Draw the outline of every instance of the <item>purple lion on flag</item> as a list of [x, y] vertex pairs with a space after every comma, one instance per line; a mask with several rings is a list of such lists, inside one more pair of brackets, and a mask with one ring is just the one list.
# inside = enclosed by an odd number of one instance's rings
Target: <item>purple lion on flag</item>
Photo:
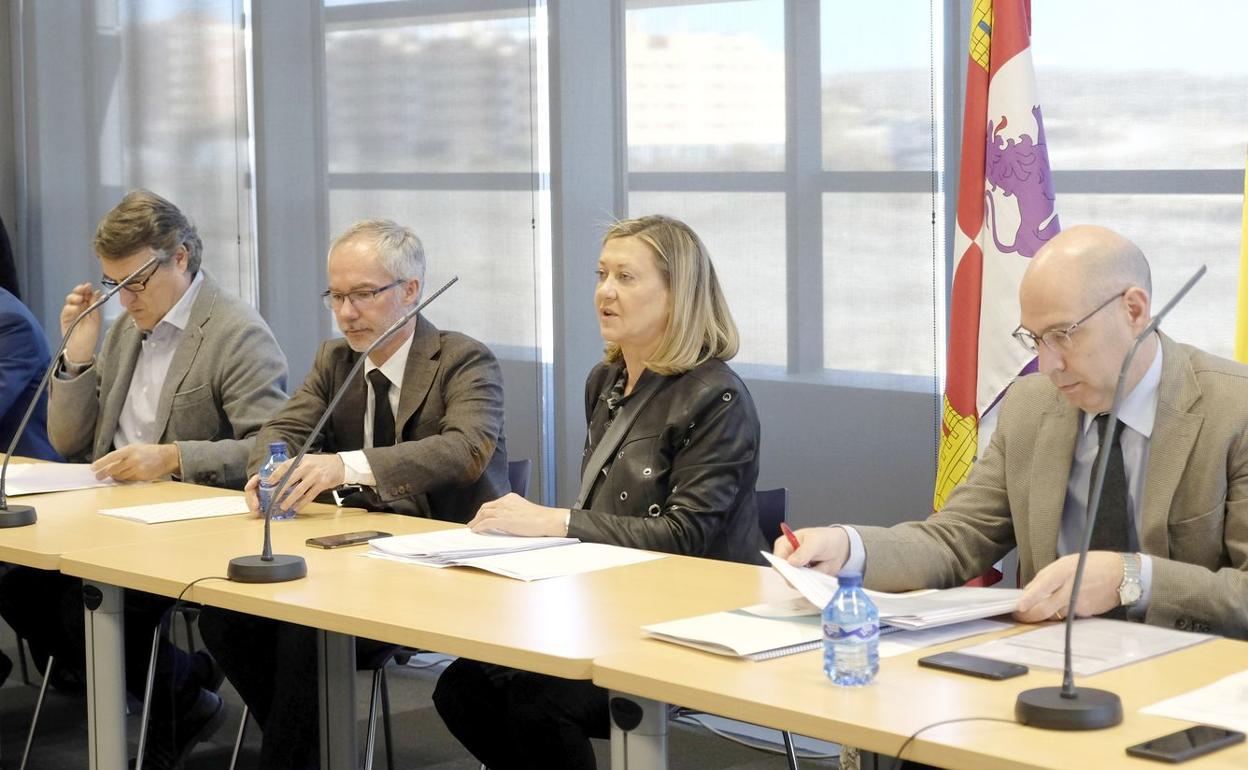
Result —
[[1042, 245], [1060, 231], [1058, 219], [1054, 212], [1055, 199], [1047, 154], [1047, 146], [1040, 108], [1037, 104], [1031, 109], [1039, 131], [1037, 141], [1027, 134], [1022, 134], [1019, 139], [1004, 139], [999, 135], [1009, 121], [1003, 116], [998, 126], [989, 120], [985, 164], [985, 177], [991, 188], [1016, 199], [1020, 217], [1018, 228], [1011, 244], [1002, 243], [997, 234], [996, 203], [991, 190], [985, 191], [992, 235], [997, 249], [1004, 254], [1013, 252], [1032, 258]]

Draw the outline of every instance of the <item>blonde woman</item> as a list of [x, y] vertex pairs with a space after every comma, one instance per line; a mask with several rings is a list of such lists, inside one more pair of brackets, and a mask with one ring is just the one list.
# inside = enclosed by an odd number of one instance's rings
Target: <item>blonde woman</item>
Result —
[[[588, 376], [585, 395], [588, 428], [578, 500], [569, 508], [546, 508], [512, 494], [482, 506], [469, 526], [478, 531], [499, 531], [528, 536], [556, 535], [672, 553], [757, 563], [762, 542], [753, 490], [758, 473], [760, 430], [753, 402], [743, 382], [726, 363], [738, 351], [739, 337], [708, 254], [699, 237], [684, 223], [667, 217], [651, 216], [616, 223], [607, 231], [598, 263], [594, 302], [607, 354]], [[572, 681], [459, 659], [441, 676], [433, 700], [451, 732], [491, 770], [537, 767], [594, 768], [594, 755], [588, 739], [610, 734], [606, 692], [587, 681]]]

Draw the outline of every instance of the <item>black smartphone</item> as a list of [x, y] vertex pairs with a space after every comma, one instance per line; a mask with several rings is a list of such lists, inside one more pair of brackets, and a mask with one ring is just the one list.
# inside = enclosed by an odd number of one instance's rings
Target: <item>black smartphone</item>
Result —
[[1026, 674], [1029, 669], [1021, 664], [999, 661], [956, 652], [944, 652], [919, 659], [918, 664], [922, 666], [994, 680], [1002, 680]]
[[1179, 763], [1245, 740], [1245, 733], [1207, 725], [1198, 725], [1128, 747], [1125, 751], [1128, 755], [1172, 763]]
[[306, 546], [329, 549], [358, 545], [366, 543], [372, 539], [391, 536], [390, 533], [378, 531], [361, 531], [355, 532], [310, 538], [306, 539]]

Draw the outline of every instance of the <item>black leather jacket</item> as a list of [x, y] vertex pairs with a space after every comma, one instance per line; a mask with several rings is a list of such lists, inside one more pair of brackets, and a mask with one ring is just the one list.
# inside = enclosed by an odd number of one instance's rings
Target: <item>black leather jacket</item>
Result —
[[[760, 549], [766, 548], [759, 526], [754, 490], [759, 468], [760, 426], [752, 399], [742, 380], [723, 362], [714, 358], [681, 375], [663, 377], [662, 389], [650, 399], [629, 429], [605, 476], [596, 482], [586, 510], [572, 510], [568, 534], [584, 541], [609, 543], [657, 551], [751, 563], [761, 563]], [[582, 472], [592, 453], [591, 441], [603, 434], [609, 415], [606, 397], [621, 373], [622, 363], [596, 365], [586, 382], [587, 446], [582, 462]], [[661, 377], [648, 370], [642, 378]]]

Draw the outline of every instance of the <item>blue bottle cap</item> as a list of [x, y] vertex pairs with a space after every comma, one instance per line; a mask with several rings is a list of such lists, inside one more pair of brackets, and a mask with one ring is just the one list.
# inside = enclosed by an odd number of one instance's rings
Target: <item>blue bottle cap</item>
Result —
[[862, 574], [855, 572], [842, 572], [837, 575], [838, 585], [841, 587], [861, 587], [862, 583]]
[[283, 441], [276, 441], [269, 444], [269, 451], [270, 455], [277, 454], [287, 454], [287, 444]]

